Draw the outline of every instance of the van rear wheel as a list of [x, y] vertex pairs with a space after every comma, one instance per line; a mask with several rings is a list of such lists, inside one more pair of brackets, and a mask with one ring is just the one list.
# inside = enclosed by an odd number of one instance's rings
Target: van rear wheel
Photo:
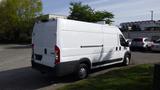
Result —
[[77, 74], [77, 78], [79, 79], [83, 79], [87, 77], [88, 77], [88, 71], [89, 73], [88, 69], [89, 70], [87, 65], [82, 63], [83, 64], [80, 64]]

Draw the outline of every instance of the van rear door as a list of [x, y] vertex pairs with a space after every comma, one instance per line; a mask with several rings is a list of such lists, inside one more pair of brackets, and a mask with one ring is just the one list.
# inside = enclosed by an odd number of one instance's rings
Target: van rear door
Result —
[[34, 27], [34, 29], [32, 35], [32, 40], [33, 48], [34, 54], [33, 52], [34, 57], [34, 61], [37, 63], [48, 66], [52, 67], [56, 66], [54, 65], [55, 61], [55, 57], [54, 48], [56, 44], [56, 37], [57, 25], [56, 21], [47, 21], [49, 22], [44, 22], [36, 23]]

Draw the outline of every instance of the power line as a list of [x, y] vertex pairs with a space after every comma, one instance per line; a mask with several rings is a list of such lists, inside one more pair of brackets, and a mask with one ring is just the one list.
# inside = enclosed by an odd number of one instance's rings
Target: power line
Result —
[[153, 20], [154, 14], [153, 16], [154, 11], [152, 9], [151, 11], [151, 18], [152, 22]]

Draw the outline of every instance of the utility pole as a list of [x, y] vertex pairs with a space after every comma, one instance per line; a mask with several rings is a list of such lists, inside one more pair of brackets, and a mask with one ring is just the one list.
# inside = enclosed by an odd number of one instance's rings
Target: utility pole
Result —
[[151, 11], [151, 19], [153, 22], [153, 18], [154, 16], [153, 15], [154, 11], [152, 9]]

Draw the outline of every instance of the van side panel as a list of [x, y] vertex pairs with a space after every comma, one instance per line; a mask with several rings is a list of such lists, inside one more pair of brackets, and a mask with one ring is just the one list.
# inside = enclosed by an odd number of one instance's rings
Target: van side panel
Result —
[[61, 47], [63, 47], [61, 51], [62, 58], [61, 58], [63, 62], [65, 62], [75, 60], [80, 60], [82, 58], [86, 58], [86, 57], [90, 59], [91, 60], [93, 61], [91, 62], [97, 62], [99, 60], [101, 53], [103, 42], [102, 35], [103, 37], [102, 33], [96, 34], [98, 33], [92, 33], [82, 32], [66, 31], [62, 31], [62, 35], [63, 37], [61, 41], [62, 43]]
[[61, 62], [76, 61], [77, 61], [83, 58], [87, 58], [90, 59], [91, 62], [98, 62], [101, 55], [101, 53], [103, 42], [103, 38], [102, 25], [95, 24], [82, 22], [76, 21], [72, 22], [74, 21], [69, 20], [65, 21], [66, 20], [61, 20], [59, 21], [60, 29], [59, 27], [59, 32], [61, 36], [60, 39], [60, 43], [59, 41], [61, 48]]
[[[61, 48], [61, 62], [77, 61], [83, 58], [88, 58], [92, 64], [94, 64], [105, 61], [107, 62], [106, 65], [110, 65], [108, 63], [112, 63], [111, 64], [122, 62], [122, 58], [123, 58], [120, 53], [121, 53], [119, 49], [119, 34], [121, 34], [120, 30], [117, 28], [113, 26], [103, 25], [96, 24], [83, 22], [70, 20], [59, 19], [59, 32], [61, 37], [58, 38], [60, 38], [59, 41]], [[117, 60], [119, 61], [114, 61]]]

